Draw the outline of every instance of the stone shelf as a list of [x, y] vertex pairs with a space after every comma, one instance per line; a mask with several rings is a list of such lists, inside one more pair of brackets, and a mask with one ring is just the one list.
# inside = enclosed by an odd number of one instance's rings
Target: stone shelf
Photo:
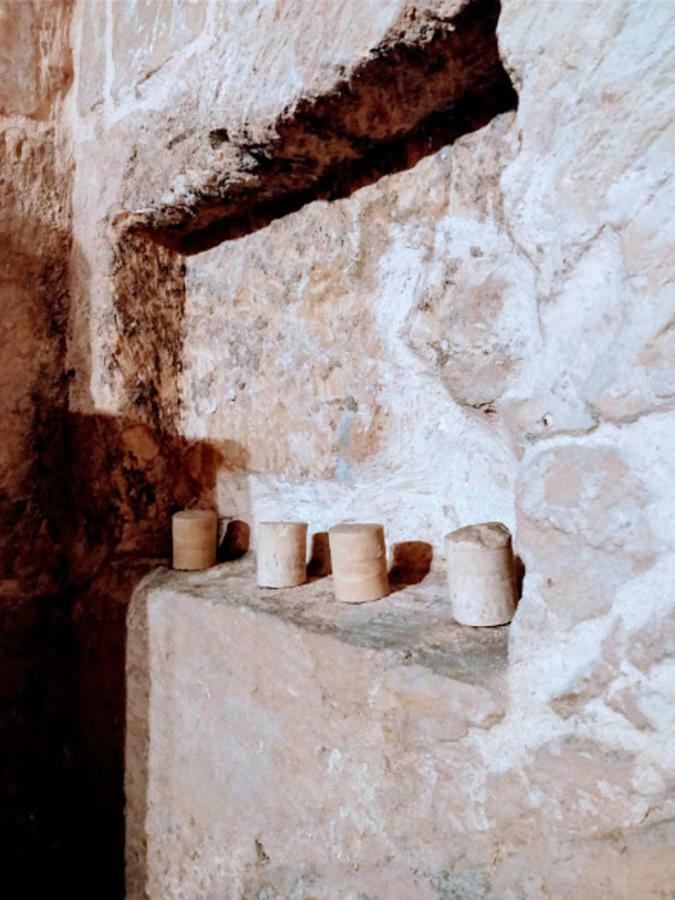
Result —
[[300, 587], [284, 589], [258, 588], [255, 583], [255, 563], [252, 553], [242, 559], [223, 564], [203, 572], [178, 572], [168, 569], [157, 570], [144, 584], [144, 593], [178, 602], [189, 598], [216, 606], [244, 607], [257, 614], [276, 617], [289, 624], [313, 633], [329, 636], [347, 644], [390, 652], [399, 662], [420, 664], [439, 674], [477, 684], [487, 684], [502, 675], [506, 665], [508, 628], [475, 629], [463, 627], [454, 622], [448, 601], [444, 573], [434, 570], [419, 584], [396, 587], [388, 597], [366, 604], [341, 604], [334, 601], [331, 576], [315, 579]]
[[[453, 623], [442, 572], [431, 572], [421, 583], [396, 589], [388, 598], [358, 606], [339, 604], [333, 600], [330, 577], [314, 580], [299, 588], [274, 590], [256, 587], [254, 557], [250, 555], [197, 574], [158, 569], [137, 587], [129, 612], [127, 650], [127, 860], [129, 896], [249, 896], [268, 887], [286, 896], [300, 884], [303, 890], [355, 878], [353, 866], [375, 871], [396, 845], [402, 849], [432, 831], [423, 841], [430, 869], [441, 864], [451, 816], [442, 803], [431, 812], [426, 796], [438, 779], [460, 777], [460, 747], [473, 728], [488, 729], [503, 717], [508, 628], [470, 629]], [[417, 883], [403, 862], [399, 877], [415, 891]], [[370, 881], [358, 876], [354, 889], [365, 890]]]

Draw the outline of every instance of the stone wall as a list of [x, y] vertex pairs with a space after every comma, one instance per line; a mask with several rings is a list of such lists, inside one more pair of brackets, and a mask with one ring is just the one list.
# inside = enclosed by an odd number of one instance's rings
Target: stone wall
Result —
[[[166, 553], [169, 512], [185, 503], [216, 502], [222, 516], [250, 522], [279, 514], [307, 518], [317, 530], [347, 516], [382, 519], [391, 540], [431, 540], [440, 558], [442, 534], [460, 524], [495, 518], [511, 526], [526, 569], [523, 599], [511, 629], [508, 715], [471, 745], [484, 811], [475, 831], [502, 833], [512, 842], [540, 835], [532, 856], [564, 871], [570, 853], [603, 870], [615, 893], [628, 870], [615, 864], [625, 846], [633, 875], [649, 868], [648, 891], [666, 890], [669, 874], [653, 857], [672, 840], [675, 533], [673, 529], [673, 340], [672, 125], [673, 8], [668, 2], [539, 3], [535, 0], [504, 0], [497, 30], [500, 52], [519, 102], [492, 107], [483, 127], [467, 119], [446, 147], [437, 140], [448, 132], [408, 115], [415, 93], [388, 94], [386, 60], [402, 58], [418, 74], [449, 23], [472, 21], [462, 2], [196, 2], [100, 3], [78, 0], [70, 29], [75, 77], [66, 112], [74, 163], [68, 360], [63, 357], [63, 260], [70, 238], [67, 178], [53, 119], [69, 79], [56, 41], [29, 44], [26, 56], [10, 46], [11, 76], [2, 83], [4, 165], [27, 190], [15, 191], [3, 181], [8, 291], [3, 400], [7, 433], [2, 483], [12, 536], [3, 563], [9, 591], [52, 593], [63, 575], [61, 478], [53, 475], [68, 374], [73, 537], [68, 570], [79, 593], [75, 608], [80, 715], [100, 798], [119, 837], [125, 605], [140, 574]], [[360, 95], [366, 141], [335, 150], [329, 185], [310, 179], [294, 195], [281, 165], [317, 165], [322, 141], [309, 141], [317, 109], [340, 114]], [[275, 176], [268, 206], [241, 214], [238, 237], [185, 259], [175, 249], [202, 249], [182, 237], [221, 214], [235, 216]], [[458, 115], [462, 73], [477, 71], [451, 41], [433, 65], [446, 73], [418, 103], [448, 103], [447, 115]], [[62, 41], [67, 6], [14, 4], [8, 39], [51, 15]], [[371, 153], [370, 134], [380, 134], [388, 152], [341, 184], [339, 167]], [[473, 32], [489, 39], [492, 4], [484, 2]], [[506, 849], [500, 891], [519, 884], [523, 868], [509, 872]], [[493, 84], [480, 73], [473, 88], [482, 106]], [[374, 72], [365, 93], [353, 85]]]
[[71, 220], [70, 211], [71, 159], [60, 113], [73, 76], [69, 42], [70, 4], [7, 0], [0, 4], [0, 349], [0, 827], [3, 837], [0, 859], [6, 891], [25, 897], [47, 881], [53, 890], [67, 882], [74, 796], [70, 726], [69, 635], [67, 599], [67, 553], [70, 525], [66, 464], [67, 377], [64, 363], [69, 294], [68, 277]]
[[0, 103], [0, 163], [2, 167], [0, 228], [3, 250], [1, 265], [2, 365], [0, 396], [3, 437], [0, 447], [0, 494], [2, 498], [2, 530], [0, 536], [0, 571], [3, 596], [26, 596], [56, 592], [63, 586], [65, 532], [63, 518], [65, 493], [62, 479], [63, 431], [67, 392], [63, 362], [68, 311], [68, 260], [70, 244], [70, 161], [63, 131], [59, 126], [60, 112], [72, 75], [68, 40], [69, 6], [8, 2], [1, 6], [2, 24]]

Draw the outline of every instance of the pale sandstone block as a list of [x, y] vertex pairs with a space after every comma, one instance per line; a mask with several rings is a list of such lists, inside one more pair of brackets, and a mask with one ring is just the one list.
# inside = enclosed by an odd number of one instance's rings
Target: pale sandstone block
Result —
[[515, 611], [516, 597], [516, 579], [510, 531], [501, 523], [486, 523], [464, 527], [446, 536], [446, 557], [449, 593], [455, 619], [461, 624], [473, 626], [492, 626], [509, 623]]
[[459, 744], [477, 729], [490, 729], [503, 715], [507, 633], [500, 630], [465, 630], [453, 622], [440, 572], [431, 574], [422, 584], [395, 592], [385, 604], [336, 604], [328, 578], [272, 593], [256, 587], [252, 554], [240, 560], [189, 576], [164, 569], [153, 574], [136, 590], [128, 618], [126, 768], [127, 898], [318, 897], [366, 896], [389, 900], [441, 896], [432, 888], [446, 867], [448, 856], [467, 844], [462, 832], [476, 805], [467, 771], [476, 765], [475, 748]]
[[329, 536], [335, 596], [338, 601], [349, 603], [360, 603], [375, 600], [387, 596], [389, 589], [384, 531], [383, 526], [375, 524], [342, 524], [330, 529]]
[[257, 546], [257, 584], [263, 587], [278, 588], [299, 586], [306, 581], [306, 549], [307, 523], [301, 522], [263, 522], [258, 525]]
[[181, 570], [201, 570], [214, 566], [216, 559], [217, 527], [217, 515], [214, 510], [194, 510], [184, 510], [175, 514], [172, 519], [173, 568]]

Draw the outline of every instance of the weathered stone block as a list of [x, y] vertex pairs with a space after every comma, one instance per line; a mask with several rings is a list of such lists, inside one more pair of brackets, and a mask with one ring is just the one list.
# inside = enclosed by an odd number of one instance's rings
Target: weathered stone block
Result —
[[129, 897], [177, 897], [306, 896], [305, 892], [334, 897], [353, 890], [380, 897], [439, 896], [434, 888], [451, 849], [466, 842], [461, 830], [471, 806], [470, 752], [459, 743], [471, 732], [491, 727], [503, 717], [502, 689], [506, 660], [506, 630], [467, 630], [453, 623], [441, 576], [358, 607], [334, 603], [329, 578], [296, 589], [271, 591], [255, 587], [251, 558], [192, 576], [159, 570], [140, 586], [131, 605], [128, 636], [127, 799], [127, 889]]

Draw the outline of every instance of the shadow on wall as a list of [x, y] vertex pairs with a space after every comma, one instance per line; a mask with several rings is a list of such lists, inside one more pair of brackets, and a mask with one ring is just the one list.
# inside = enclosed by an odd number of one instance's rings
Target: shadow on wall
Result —
[[[39, 896], [77, 882], [81, 803], [73, 737], [72, 686], [67, 547], [71, 523], [65, 449], [67, 389], [63, 366], [69, 300], [67, 266], [70, 237], [64, 179], [55, 159], [53, 130], [34, 132], [20, 125], [7, 129], [4, 118], [0, 138], [0, 415], [3, 442], [0, 451], [0, 865], [4, 894], [13, 897]], [[25, 39], [22, 22], [10, 37], [0, 67], [4, 71], [11, 59], [12, 39]]]
[[217, 554], [217, 562], [225, 562], [237, 560], [244, 556], [249, 549], [250, 543], [250, 527], [247, 522], [237, 519], [233, 519], [224, 523], [220, 522], [226, 526], [219, 535]]
[[392, 593], [421, 582], [430, 571], [433, 558], [433, 548], [430, 543], [415, 540], [396, 543], [392, 548], [392, 563], [389, 573], [389, 577]]
[[310, 557], [307, 568], [307, 572], [308, 580], [315, 580], [328, 576], [332, 571], [332, 564], [328, 532], [315, 532], [312, 536], [312, 540], [310, 552]]
[[55, 897], [78, 883], [79, 875], [75, 861], [82, 850], [80, 823], [83, 807], [72, 735], [72, 647], [69, 616], [69, 598], [65, 593], [36, 595], [31, 597], [3, 597], [0, 606], [0, 836], [0, 862], [4, 895], [14, 897], [46, 896], [48, 888]]
[[[247, 466], [247, 451], [231, 442], [219, 447], [204, 441], [191, 441], [141, 421], [97, 415], [71, 415], [68, 420], [72, 470], [77, 473], [77, 487], [73, 501], [76, 526], [71, 556], [75, 598], [72, 605], [76, 736], [96, 847], [92, 850], [102, 882], [93, 886], [100, 898], [124, 896], [123, 866], [124, 852], [124, 756], [126, 611], [135, 587], [150, 570], [170, 560], [170, 515], [182, 507], [214, 506], [218, 471]], [[222, 558], [234, 558], [248, 548], [248, 525], [235, 519], [227, 527], [221, 546]]]
[[526, 571], [524, 562], [520, 555], [516, 554], [514, 556], [514, 567], [516, 590], [516, 612], [522, 596], [523, 587]]

